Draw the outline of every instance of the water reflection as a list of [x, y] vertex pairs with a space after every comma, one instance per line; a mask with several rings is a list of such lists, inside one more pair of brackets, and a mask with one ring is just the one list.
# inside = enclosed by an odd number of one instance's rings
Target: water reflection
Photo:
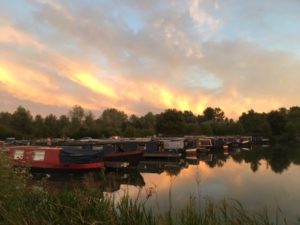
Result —
[[[235, 162], [240, 163], [244, 162], [250, 165], [251, 170], [254, 172], [258, 171], [261, 165], [260, 161], [265, 160], [268, 166], [273, 172], [277, 173], [281, 173], [288, 169], [291, 164], [300, 165], [300, 148], [293, 146], [288, 147], [279, 145], [267, 148], [242, 149], [236, 149], [232, 151], [228, 154]], [[216, 154], [216, 159], [219, 164], [222, 165], [219, 161], [227, 162], [226, 161], [229, 157], [225, 157], [220, 154]], [[210, 166], [214, 167], [211, 163]]]
[[144, 190], [154, 190], [155, 194], [151, 197], [147, 197], [147, 203], [150, 207], [159, 208], [159, 211], [168, 210], [170, 202], [169, 200], [171, 192], [172, 202], [178, 209], [186, 204], [190, 195], [198, 195], [202, 200], [208, 198], [218, 201], [225, 198], [238, 200], [244, 205], [246, 209], [255, 210], [265, 207], [275, 209], [279, 205], [284, 215], [285, 215], [293, 221], [300, 212], [299, 204], [300, 200], [300, 180], [297, 179], [300, 173], [300, 150], [298, 147], [276, 146], [266, 148], [238, 148], [225, 151], [219, 151], [203, 153], [194, 157], [190, 157], [173, 160], [162, 159], [142, 160], [139, 165], [138, 169], [130, 171], [114, 171], [102, 173], [74, 174], [69, 175], [61, 174], [55, 174], [46, 179], [40, 175], [36, 175], [31, 181], [32, 185], [43, 184], [43, 187], [53, 190], [64, 188], [96, 188], [105, 192], [113, 192], [113, 195], [121, 196], [125, 187], [128, 194], [134, 197], [139, 195], [142, 186]]
[[86, 189], [97, 189], [104, 192], [112, 192], [116, 191], [120, 189], [121, 185], [130, 185], [138, 187], [141, 187], [145, 185], [145, 182], [141, 174], [138, 170], [131, 170], [127, 171], [109, 171], [105, 172], [95, 171], [91, 172], [79, 173], [63, 173], [59, 172], [45, 173], [31, 173], [30, 179], [28, 180], [28, 184], [30, 188], [36, 187], [40, 187], [44, 188], [49, 191], [54, 191], [64, 189], [79, 189], [77, 188]]
[[119, 171], [96, 172], [82, 173], [32, 173], [32, 179], [29, 180], [30, 185], [43, 185], [50, 189], [75, 188], [98, 188], [104, 191], [109, 191], [111, 192], [119, 190], [120, 186], [122, 185], [144, 186], [145, 182], [141, 173], [146, 174], [152, 173], [156, 174], [160, 174], [164, 173], [168, 176], [178, 176], [183, 169], [186, 169], [190, 166], [198, 166], [202, 162], [206, 164], [210, 169], [224, 167], [228, 161], [232, 161], [235, 163], [248, 165], [252, 172], [257, 173], [263, 166], [263, 170], [270, 169], [275, 173], [282, 173], [288, 170], [291, 164], [300, 165], [300, 149], [296, 147], [273, 146], [268, 148], [238, 148], [227, 150], [208, 152], [189, 157], [176, 159], [145, 159], [140, 162], [138, 168], [133, 170]]
[[188, 162], [184, 159], [180, 158], [182, 159], [147, 159], [140, 161], [138, 168], [139, 171], [143, 173], [153, 173], [160, 174], [164, 172], [171, 176], [175, 176], [179, 174], [182, 168], [187, 168], [188, 166]]

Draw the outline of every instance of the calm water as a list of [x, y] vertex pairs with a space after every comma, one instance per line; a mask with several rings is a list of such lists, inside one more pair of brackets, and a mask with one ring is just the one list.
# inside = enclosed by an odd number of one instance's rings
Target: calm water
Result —
[[[114, 195], [117, 198], [121, 196], [126, 192], [130, 194], [134, 198], [138, 196], [141, 200], [147, 200], [147, 204], [157, 210], [166, 211], [170, 208], [170, 198], [172, 207], [178, 209], [186, 204], [190, 196], [200, 196], [200, 200], [211, 199], [217, 201], [222, 200], [225, 198], [238, 200], [244, 205], [246, 209], [253, 210], [261, 209], [267, 207], [271, 209], [275, 209], [279, 206], [287, 218], [292, 222], [296, 222], [297, 216], [300, 216], [300, 149], [296, 148], [288, 148], [281, 146], [269, 147], [271, 148], [241, 149], [237, 149], [233, 151], [202, 154], [197, 158], [172, 161], [167, 161], [147, 160], [140, 163], [139, 169], [128, 172], [107, 172], [104, 174], [97, 174], [93, 173], [77, 175], [53, 174], [45, 181], [41, 181], [40, 184], [45, 185], [49, 189], [83, 187], [99, 188], [110, 195]], [[41, 180], [39, 176], [35, 177], [31, 184], [36, 185], [37, 180]]]

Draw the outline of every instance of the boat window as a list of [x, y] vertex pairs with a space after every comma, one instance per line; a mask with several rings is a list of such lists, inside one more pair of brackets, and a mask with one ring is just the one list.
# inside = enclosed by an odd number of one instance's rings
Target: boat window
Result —
[[45, 151], [34, 151], [33, 158], [34, 161], [43, 161], [45, 158]]
[[14, 154], [14, 159], [16, 160], [25, 158], [24, 157], [24, 150], [16, 150]]
[[93, 146], [93, 150], [97, 150], [95, 151], [99, 150], [103, 150], [103, 146]]
[[138, 148], [136, 149], [141, 150], [146, 150], [146, 144], [138, 144]]

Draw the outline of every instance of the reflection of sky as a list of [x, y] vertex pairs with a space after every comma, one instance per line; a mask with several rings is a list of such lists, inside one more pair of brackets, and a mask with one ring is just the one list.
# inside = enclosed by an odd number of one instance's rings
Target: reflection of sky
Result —
[[[241, 112], [253, 108], [259, 111], [266, 111], [283, 106], [288, 107], [299, 104], [300, 64], [300, 33], [299, 18], [300, 4], [298, 0], [289, 0], [243, 1], [235, 0], [143, 1], [88, 1], [12, 0], [0, 2], [0, 88], [1, 96], [9, 96], [10, 104], [6, 104], [7, 100], [0, 98], [1, 110], [14, 110], [20, 103], [37, 113], [54, 112], [58, 114], [65, 113], [71, 106], [78, 104], [96, 112], [109, 107], [120, 108], [128, 113], [144, 114], [148, 111], [159, 112], [167, 108], [174, 108], [201, 113], [206, 106], [220, 106], [229, 117], [237, 117]], [[55, 84], [56, 89], [49, 88], [49, 83]]]
[[[209, 199], [217, 201], [225, 199], [234, 199], [239, 201], [244, 205], [246, 209], [254, 211], [258, 210], [262, 210], [266, 207], [274, 212], [278, 205], [283, 213], [288, 218], [296, 219], [296, 215], [300, 215], [299, 205], [300, 199], [299, 191], [300, 189], [300, 179], [295, 179], [300, 174], [300, 167], [292, 165], [289, 169], [281, 174], [276, 174], [270, 169], [265, 161], [261, 161], [260, 169], [254, 174], [250, 168], [250, 164], [243, 163], [239, 164], [235, 163], [232, 159], [228, 159], [223, 167], [209, 168], [203, 161], [197, 166], [191, 166], [182, 170], [178, 176], [172, 178], [165, 173], [159, 174], [152, 174], [144, 173], [143, 175], [146, 185], [143, 190], [154, 186], [157, 192], [148, 200], [148, 204], [157, 209], [158, 205], [161, 210], [168, 210], [169, 204], [169, 192], [171, 186], [172, 199], [172, 203], [175, 209], [179, 209], [186, 204], [190, 195], [197, 196], [199, 187], [201, 199]], [[136, 196], [138, 192], [136, 187], [122, 185], [122, 189], [128, 189], [131, 196]], [[198, 187], [196, 179], [201, 180]]]

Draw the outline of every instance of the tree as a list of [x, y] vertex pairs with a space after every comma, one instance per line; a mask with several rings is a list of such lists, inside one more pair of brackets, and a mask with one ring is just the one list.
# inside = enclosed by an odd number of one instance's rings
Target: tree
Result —
[[104, 135], [108, 136], [117, 135], [121, 135], [123, 130], [125, 129], [125, 125], [128, 117], [124, 112], [113, 108], [111, 108], [103, 111], [101, 118], [102, 121], [106, 131], [105, 132], [106, 134]]
[[215, 115], [214, 110], [212, 107], [207, 107], [203, 112], [203, 118], [206, 122], [208, 120], [213, 120], [215, 119]]
[[96, 121], [95, 121], [93, 113], [90, 111], [86, 113], [85, 113], [83, 125], [84, 130], [83, 128], [82, 132], [84, 132], [83, 136], [93, 137], [95, 138], [99, 136], [99, 133], [97, 128]]
[[45, 117], [45, 121], [44, 123], [46, 128], [46, 132], [45, 133], [46, 137], [59, 137], [58, 122], [57, 117], [55, 115], [51, 114], [49, 114], [49, 115]]
[[20, 134], [20, 136], [28, 138], [28, 137], [32, 136], [33, 132], [33, 126], [32, 121], [33, 123], [32, 117], [30, 111], [26, 110], [24, 107], [20, 106], [19, 106], [15, 112], [13, 114], [11, 118], [11, 125], [14, 130], [18, 133]]
[[190, 135], [193, 134], [198, 134], [200, 130], [197, 117], [190, 111], [185, 111], [183, 112], [184, 128], [184, 134]]
[[253, 135], [258, 135], [267, 136], [271, 135], [271, 128], [267, 120], [266, 115], [267, 114], [261, 113], [257, 113], [253, 110], [249, 110], [248, 113], [244, 113], [239, 117], [239, 121], [243, 127], [245, 131], [246, 134]]
[[68, 130], [68, 136], [75, 138], [81, 138], [84, 134], [83, 129], [84, 131], [83, 125], [85, 113], [84, 109], [81, 106], [75, 105], [69, 113], [70, 122]]
[[147, 114], [141, 117], [140, 116], [139, 123], [141, 127], [141, 130], [138, 132], [140, 132], [140, 136], [153, 136], [156, 132], [156, 117], [152, 112], [148, 112]]
[[61, 115], [58, 120], [58, 126], [59, 136], [62, 137], [66, 137], [68, 134], [68, 127], [70, 126], [70, 122], [67, 116], [65, 115]]
[[183, 135], [184, 131], [184, 118], [182, 112], [175, 109], [167, 109], [166, 111], [162, 113], [157, 116], [157, 132], [166, 135]]
[[69, 117], [70, 117], [72, 123], [76, 123], [76, 124], [80, 125], [82, 124], [84, 119], [85, 113], [84, 109], [80, 106], [79, 105], [75, 105], [69, 113]]
[[36, 115], [33, 123], [34, 133], [34, 137], [36, 138], [40, 138], [45, 137], [45, 127], [46, 129], [44, 122], [44, 120], [41, 115]]
[[10, 126], [12, 117], [12, 114], [8, 112], [1, 112], [0, 115], [0, 123], [1, 125]]
[[219, 108], [218, 107], [214, 109], [214, 119], [217, 121], [223, 121], [225, 117], [225, 113]]
[[225, 117], [225, 113], [218, 107], [217, 108], [207, 107], [203, 112], [203, 119], [206, 121], [210, 120], [217, 121], [223, 121]]
[[267, 114], [267, 119], [269, 123], [272, 130], [272, 134], [275, 135], [283, 135], [281, 134], [285, 133], [285, 129], [287, 121], [286, 116], [284, 113], [277, 111], [271, 111], [271, 112]]

